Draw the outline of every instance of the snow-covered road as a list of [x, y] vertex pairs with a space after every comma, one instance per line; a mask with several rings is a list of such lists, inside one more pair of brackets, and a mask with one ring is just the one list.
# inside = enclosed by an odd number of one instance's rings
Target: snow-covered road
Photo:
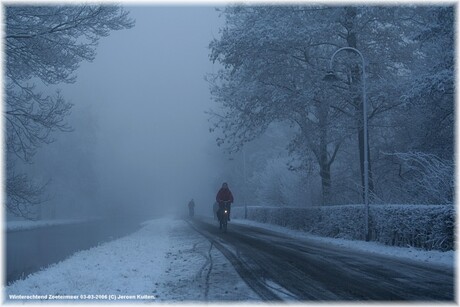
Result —
[[[311, 245], [299, 247], [296, 242], [302, 238], [286, 231], [275, 233], [259, 227], [243, 225], [248, 222], [231, 221], [229, 234], [223, 234], [218, 231], [214, 221], [197, 219], [193, 222], [172, 218], [150, 220], [137, 232], [125, 237], [76, 254], [65, 260], [6, 287], [6, 299], [18, 301], [45, 301], [66, 299], [70, 301], [94, 300], [121, 302], [220, 302], [224, 301], [241, 302], [259, 302], [263, 300], [339, 300], [372, 299], [373, 292], [368, 298], [364, 293], [351, 293], [369, 284], [378, 289], [385, 283], [390, 292], [375, 293], [374, 299], [390, 299], [408, 293], [407, 300], [429, 300], [430, 292], [438, 291], [439, 297], [434, 299], [448, 300], [452, 294], [453, 270], [453, 253], [447, 253], [441, 264], [433, 262], [426, 266], [420, 261], [402, 262], [394, 257], [386, 259], [381, 257], [374, 259], [352, 244], [344, 245], [343, 241], [332, 243], [333, 239], [319, 240], [308, 239]], [[358, 288], [343, 283], [343, 277], [349, 276], [357, 280], [364, 276]], [[431, 255], [438, 253], [411, 250], [411, 257]], [[319, 280], [309, 280], [303, 271], [317, 272]], [[377, 248], [365, 241], [366, 248], [377, 252], [394, 248]], [[337, 281], [335, 285], [327, 285], [327, 274], [336, 274], [328, 279]], [[435, 266], [433, 279], [429, 280], [431, 264]], [[364, 269], [373, 271], [367, 275], [357, 271]], [[288, 280], [292, 274], [297, 281], [297, 285]], [[416, 293], [422, 289], [428, 293], [421, 293], [418, 299]], [[437, 259], [424, 257], [425, 261]], [[276, 262], [277, 268], [271, 267]], [[298, 278], [303, 279], [299, 285]]]
[[414, 302], [427, 301], [454, 301], [454, 274], [452, 266], [429, 264], [422, 262], [375, 254], [365, 250], [358, 250], [310, 239], [290, 236], [258, 227], [234, 224], [230, 228], [229, 233], [221, 234], [213, 224], [206, 220], [194, 220], [193, 227], [211, 240], [230, 260], [239, 273], [264, 301], [284, 300], [293, 301], [376, 301], [380, 302], [395, 301], [410, 301]]

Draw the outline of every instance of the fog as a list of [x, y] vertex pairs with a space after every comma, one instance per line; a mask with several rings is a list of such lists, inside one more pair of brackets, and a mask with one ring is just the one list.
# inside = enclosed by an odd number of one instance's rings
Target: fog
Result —
[[205, 111], [211, 108], [212, 104], [205, 75], [217, 69], [209, 60], [208, 44], [221, 26], [219, 14], [214, 7], [194, 6], [186, 7], [146, 6], [125, 7], [137, 24], [131, 29], [111, 32], [110, 36], [101, 39], [94, 62], [83, 62], [77, 72], [77, 81], [70, 85], [58, 85], [64, 97], [74, 104], [69, 120], [74, 132], [55, 134], [56, 142], [42, 147], [35, 158], [34, 164], [28, 167], [38, 179], [44, 181], [51, 180], [48, 186], [49, 200], [41, 210], [54, 217], [88, 216], [112, 213], [151, 215], [185, 211], [189, 199], [195, 198], [197, 212], [211, 211], [214, 197], [223, 180], [218, 173], [218, 163], [223, 159], [223, 153], [216, 145], [214, 136], [210, 133]]

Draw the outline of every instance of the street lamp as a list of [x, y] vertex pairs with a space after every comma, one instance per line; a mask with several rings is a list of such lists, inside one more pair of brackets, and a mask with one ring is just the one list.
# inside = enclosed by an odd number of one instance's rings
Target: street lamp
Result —
[[242, 150], [243, 152], [243, 172], [244, 190], [243, 189], [244, 197], [244, 218], [247, 219], [247, 197], [246, 190], [247, 192], [246, 179], [246, 158], [244, 146]]
[[344, 50], [354, 51], [361, 57], [362, 63], [362, 86], [363, 108], [363, 119], [364, 141], [364, 188], [365, 218], [365, 238], [367, 242], [369, 239], [369, 186], [368, 167], [369, 169], [368, 160], [368, 134], [367, 111], [366, 88], [366, 82], [365, 63], [364, 58], [361, 52], [355, 48], [349, 47], [342, 47], [334, 52], [330, 60], [329, 70], [328, 71], [323, 79], [327, 81], [334, 81], [338, 79], [334, 72], [333, 67], [333, 61], [337, 53]]

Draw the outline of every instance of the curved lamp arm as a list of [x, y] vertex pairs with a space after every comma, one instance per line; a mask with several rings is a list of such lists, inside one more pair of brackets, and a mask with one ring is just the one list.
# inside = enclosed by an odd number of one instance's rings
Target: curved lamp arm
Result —
[[334, 52], [331, 58], [329, 66], [330, 71], [327, 74], [327, 79], [333, 80], [334, 76], [335, 76], [333, 68], [333, 61], [337, 53], [344, 50], [348, 50], [356, 52], [361, 57], [362, 63], [362, 71], [363, 77], [362, 81], [363, 113], [364, 147], [364, 191], [365, 213], [365, 231], [366, 241], [368, 241], [369, 229], [369, 177], [368, 139], [367, 107], [366, 85], [365, 61], [361, 52], [355, 48], [351, 47], [342, 47]]

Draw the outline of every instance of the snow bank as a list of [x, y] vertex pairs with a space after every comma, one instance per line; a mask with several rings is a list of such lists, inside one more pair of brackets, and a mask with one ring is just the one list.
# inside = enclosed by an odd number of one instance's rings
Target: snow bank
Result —
[[83, 223], [91, 221], [91, 219], [60, 219], [58, 220], [48, 220], [32, 221], [26, 220], [28, 221], [7, 221], [4, 227], [7, 232], [29, 230], [38, 228], [45, 227], [60, 225]]
[[[453, 205], [371, 205], [369, 212], [369, 223], [371, 231], [371, 240], [393, 246], [409, 246], [431, 250], [454, 250], [454, 218], [455, 214]], [[247, 218], [262, 223], [268, 223], [327, 237], [357, 240], [363, 240], [364, 226], [364, 207], [360, 205], [343, 205], [339, 206], [319, 206], [303, 208], [293, 207], [272, 207], [252, 206], [248, 207]], [[244, 218], [244, 207], [233, 207], [232, 214], [234, 218]]]
[[[18, 280], [7, 287], [7, 299], [11, 295], [35, 295], [39, 296], [50, 295], [73, 295], [81, 299], [81, 295], [95, 296], [104, 300], [106, 295], [135, 295], [139, 294], [146, 295], [154, 295], [154, 283], [158, 281], [154, 278], [164, 271], [165, 263], [164, 255], [169, 244], [164, 240], [150, 240], [153, 230], [158, 237], [167, 237], [171, 224], [171, 220], [159, 220], [155, 224], [147, 225], [135, 234], [118, 240], [107, 243], [91, 249], [74, 254], [71, 258], [51, 266], [45, 270], [30, 275], [24, 280]], [[49, 297], [44, 300], [49, 301]]]

